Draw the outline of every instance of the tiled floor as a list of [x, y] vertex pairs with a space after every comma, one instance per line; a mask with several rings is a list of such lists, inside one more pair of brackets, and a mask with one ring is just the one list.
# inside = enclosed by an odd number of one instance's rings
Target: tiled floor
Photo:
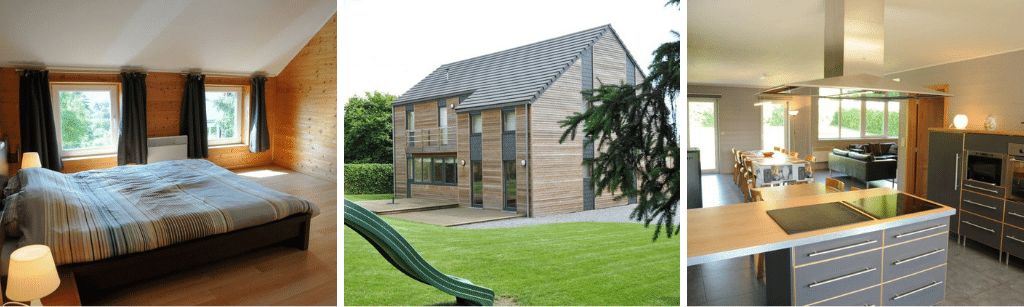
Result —
[[[945, 298], [939, 305], [1024, 306], [1024, 260], [1012, 256], [1009, 266], [999, 262], [998, 250], [967, 239], [966, 246], [958, 245], [955, 236], [949, 238], [948, 263]], [[706, 264], [687, 267], [687, 305], [742, 306], [765, 305], [765, 280], [755, 280], [752, 257], [741, 257]], [[709, 174], [702, 176], [703, 198], [705, 207], [725, 205], [742, 202], [742, 196], [739, 189], [732, 181], [731, 174]], [[864, 188], [864, 184], [848, 178], [839, 177], [846, 185], [848, 190], [851, 185]], [[828, 175], [827, 171], [820, 171], [814, 176], [818, 182], [823, 182]], [[872, 182], [872, 185], [882, 185], [889, 186], [889, 182]]]

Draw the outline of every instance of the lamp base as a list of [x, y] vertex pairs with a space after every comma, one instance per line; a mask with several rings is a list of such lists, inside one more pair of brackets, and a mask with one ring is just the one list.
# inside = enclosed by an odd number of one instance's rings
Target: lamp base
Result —
[[30, 306], [43, 306], [42, 302], [41, 304], [41, 299], [35, 299], [31, 301]]

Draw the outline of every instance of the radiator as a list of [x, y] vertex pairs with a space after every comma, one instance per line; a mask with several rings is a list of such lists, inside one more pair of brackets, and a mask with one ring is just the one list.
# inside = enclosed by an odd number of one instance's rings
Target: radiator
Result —
[[153, 163], [163, 161], [185, 159], [187, 158], [187, 144], [188, 140], [187, 136], [182, 135], [179, 136], [148, 138], [148, 154], [147, 163]]
[[828, 162], [828, 157], [831, 152], [831, 148], [815, 148], [812, 154], [816, 159], [817, 162]]

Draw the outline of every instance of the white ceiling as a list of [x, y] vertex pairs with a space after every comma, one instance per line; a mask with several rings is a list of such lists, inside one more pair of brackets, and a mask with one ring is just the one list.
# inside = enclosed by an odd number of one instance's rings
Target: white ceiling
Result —
[[128, 66], [154, 71], [180, 71], [198, 69], [207, 72], [248, 74], [259, 71], [272, 75], [277, 75], [337, 11], [337, 0], [283, 0], [261, 1], [239, 0], [215, 1], [161, 0], [36, 1], [32, 0], [0, 0], [0, 66], [15, 66], [41, 64], [50, 67], [72, 68], [115, 69]]
[[[785, 83], [823, 78], [824, 0], [714, 0], [687, 0], [687, 83], [742, 86], [767, 88]], [[885, 0], [885, 25], [884, 73], [888, 74], [1024, 49], [1024, 1], [1009, 0], [962, 1], [958, 0]]]

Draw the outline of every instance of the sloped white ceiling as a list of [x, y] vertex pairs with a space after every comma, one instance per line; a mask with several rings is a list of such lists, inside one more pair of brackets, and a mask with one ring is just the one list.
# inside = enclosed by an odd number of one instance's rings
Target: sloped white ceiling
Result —
[[[696, 83], [745, 86], [767, 88], [785, 83], [823, 78], [824, 0], [717, 0], [713, 1], [687, 0], [687, 83]], [[884, 73], [888, 74], [1024, 49], [1024, 1], [1011, 0], [962, 1], [958, 0], [885, 0], [885, 25]]]
[[207, 72], [247, 74], [260, 71], [273, 76], [279, 73], [301, 49], [337, 11], [337, 0], [234, 0], [212, 1], [168, 0], [89, 0], [67, 1], [0, 0], [0, 66], [44, 65], [50, 67], [108, 69], [136, 67], [152, 71], [181, 71], [197, 69]]

